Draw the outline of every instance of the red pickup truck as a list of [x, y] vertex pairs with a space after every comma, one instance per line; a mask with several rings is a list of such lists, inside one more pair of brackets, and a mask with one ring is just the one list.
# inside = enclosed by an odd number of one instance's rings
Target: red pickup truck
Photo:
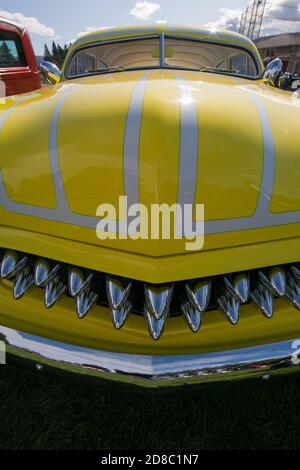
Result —
[[41, 88], [41, 83], [40, 76], [35, 56], [28, 31], [23, 27], [4, 18], [0, 18], [0, 99], [4, 92], [6, 96], [29, 92]]

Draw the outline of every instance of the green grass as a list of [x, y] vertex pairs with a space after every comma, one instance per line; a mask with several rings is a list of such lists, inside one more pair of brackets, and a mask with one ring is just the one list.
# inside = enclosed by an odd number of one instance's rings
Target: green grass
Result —
[[220, 388], [211, 388], [160, 395], [142, 394], [133, 394], [123, 390], [100, 390], [91, 384], [66, 381], [63, 377], [36, 375], [25, 369], [8, 366], [0, 366], [0, 449], [132, 449], [175, 450], [300, 448], [300, 377], [292, 377], [266, 382], [261, 381], [228, 386]]

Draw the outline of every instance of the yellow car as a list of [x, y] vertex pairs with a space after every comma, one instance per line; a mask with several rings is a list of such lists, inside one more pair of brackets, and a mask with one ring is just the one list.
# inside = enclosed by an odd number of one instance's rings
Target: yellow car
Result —
[[[238, 34], [206, 29], [157, 25], [103, 30], [80, 37], [72, 46], [61, 71], [47, 63], [42, 64], [42, 73], [53, 85], [34, 92], [0, 100], [0, 334], [6, 346], [7, 361], [16, 357], [28, 360], [41, 372], [49, 368], [62, 369], [78, 375], [154, 388], [180, 386], [252, 377], [267, 379], [281, 371], [297, 371], [300, 342], [300, 166], [299, 100], [297, 95], [272, 87], [264, 77], [264, 67], [256, 47], [249, 39]], [[138, 220], [143, 222], [141, 212], [149, 214], [153, 206], [175, 209], [174, 217], [178, 226], [180, 208], [189, 206], [193, 224], [203, 228], [202, 242], [197, 249], [190, 249], [191, 233], [185, 231], [168, 236], [154, 225], [149, 236], [141, 236], [141, 223], [134, 219], [135, 230], [128, 230], [128, 213], [119, 204], [125, 197], [129, 208], [142, 207]], [[108, 208], [107, 227], [103, 229], [103, 205]], [[196, 206], [204, 208], [204, 217], [199, 216]]]

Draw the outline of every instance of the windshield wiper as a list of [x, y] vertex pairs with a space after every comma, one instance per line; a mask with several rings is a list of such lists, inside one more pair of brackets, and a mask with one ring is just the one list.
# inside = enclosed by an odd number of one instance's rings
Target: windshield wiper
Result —
[[223, 74], [235, 74], [239, 73], [237, 71], [214, 68], [215, 67], [202, 66], [204, 67], [200, 67], [199, 71], [202, 72], [207, 72]]
[[121, 72], [126, 70], [125, 68], [118, 66], [112, 66], [114, 67], [101, 68], [94, 70], [96, 69], [90, 70], [88, 70], [87, 73], [92, 73], [99, 74], [113, 72]]

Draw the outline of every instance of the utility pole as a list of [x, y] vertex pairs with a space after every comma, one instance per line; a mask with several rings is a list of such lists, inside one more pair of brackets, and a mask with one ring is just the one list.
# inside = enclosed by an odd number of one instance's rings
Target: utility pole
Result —
[[256, 0], [251, 3], [246, 10], [242, 14], [239, 32], [247, 36], [251, 39], [254, 40], [260, 36], [263, 19], [265, 14], [266, 4], [267, 0]]

